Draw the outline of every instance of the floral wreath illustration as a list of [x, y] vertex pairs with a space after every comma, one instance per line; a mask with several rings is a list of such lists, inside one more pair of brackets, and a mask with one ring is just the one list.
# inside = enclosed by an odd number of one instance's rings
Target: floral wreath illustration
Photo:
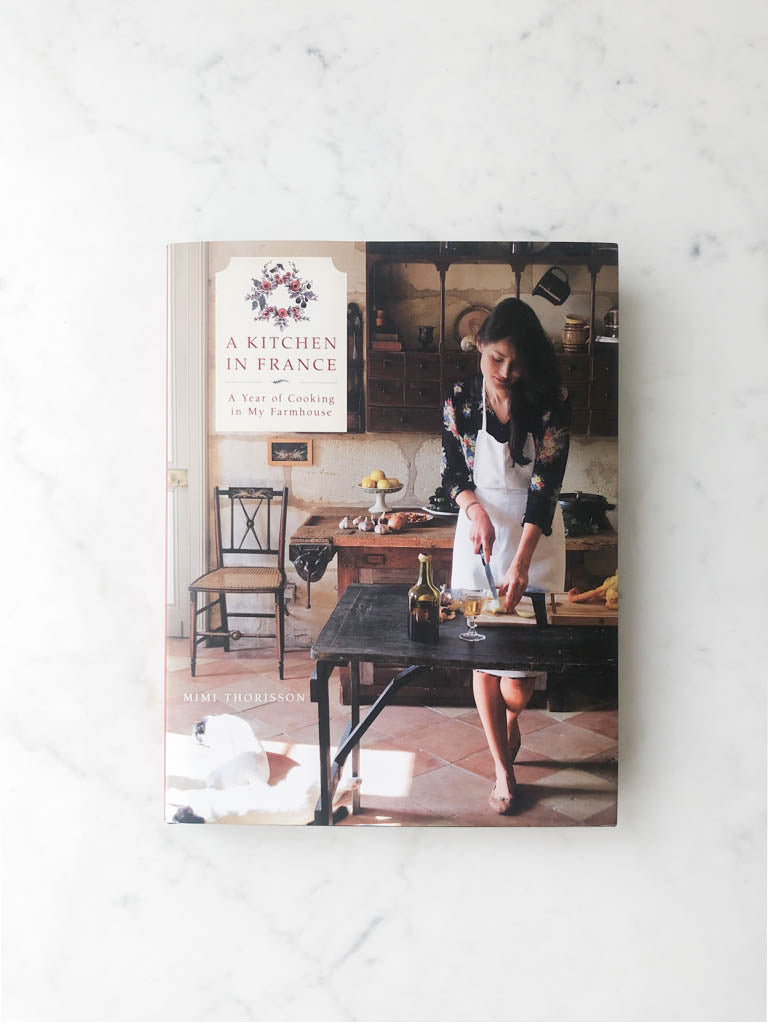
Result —
[[[317, 300], [318, 296], [312, 289], [312, 282], [302, 278], [294, 262], [290, 262], [287, 267], [281, 263], [264, 263], [260, 278], [252, 278], [253, 288], [245, 297], [245, 301], [250, 301], [252, 310], [258, 310], [254, 318], [258, 321], [270, 321], [282, 331], [290, 322], [305, 321], [310, 318], [303, 314], [308, 302]], [[287, 297], [283, 304], [278, 304], [278, 294], [283, 287], [287, 292]]]

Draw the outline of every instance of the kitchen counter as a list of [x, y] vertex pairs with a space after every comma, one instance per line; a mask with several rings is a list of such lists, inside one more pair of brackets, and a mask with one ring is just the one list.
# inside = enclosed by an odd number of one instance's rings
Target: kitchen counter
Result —
[[[402, 549], [424, 551], [452, 551], [456, 518], [437, 517], [427, 525], [405, 529], [401, 533], [379, 534], [362, 532], [356, 529], [343, 530], [337, 525], [345, 515], [360, 515], [366, 513], [367, 509], [347, 506], [323, 506], [310, 513], [289, 539], [289, 557], [301, 579], [308, 583], [307, 607], [309, 607], [309, 585], [322, 577], [328, 564], [337, 552], [343, 549], [365, 549], [387, 550]], [[593, 535], [566, 538], [566, 552], [592, 552], [617, 548], [617, 532], [610, 528]], [[341, 578], [339, 588], [343, 592]]]

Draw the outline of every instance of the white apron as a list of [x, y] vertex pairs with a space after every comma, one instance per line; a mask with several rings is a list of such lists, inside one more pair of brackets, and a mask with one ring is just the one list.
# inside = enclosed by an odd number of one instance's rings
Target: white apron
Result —
[[[532, 435], [527, 436], [523, 454], [531, 460], [526, 466], [513, 464], [508, 442], [498, 442], [486, 429], [485, 388], [483, 384], [482, 425], [477, 435], [473, 472], [476, 498], [482, 503], [494, 526], [495, 536], [490, 562], [494, 582], [499, 585], [516, 554], [523, 529], [521, 521], [525, 513], [534, 463], [535, 447]], [[551, 536], [540, 535], [529, 569], [529, 588], [542, 590], [548, 593], [563, 591], [565, 579], [565, 537], [562, 513], [558, 503], [555, 510]], [[486, 589], [488, 585], [480, 555], [475, 553], [469, 536], [471, 523], [468, 515], [462, 509], [458, 516], [453, 549], [451, 590], [470, 589]], [[478, 669], [500, 676], [519, 677], [533, 674], [527, 672]]]

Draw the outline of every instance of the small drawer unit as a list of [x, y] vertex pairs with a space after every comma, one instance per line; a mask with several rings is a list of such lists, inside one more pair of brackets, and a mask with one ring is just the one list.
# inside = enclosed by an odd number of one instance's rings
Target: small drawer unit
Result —
[[402, 380], [404, 368], [404, 353], [385, 353], [376, 351], [369, 353], [368, 362], [368, 377], [375, 379], [393, 379]]
[[434, 408], [440, 405], [440, 388], [439, 381], [406, 380], [405, 387], [405, 405], [410, 408], [426, 406]]
[[439, 408], [420, 408], [400, 406], [384, 407], [370, 406], [368, 423], [370, 431], [389, 432], [423, 432], [439, 434], [442, 427]]
[[405, 365], [406, 381], [421, 380], [440, 381], [440, 358], [438, 353], [428, 353], [406, 352], [405, 357]]
[[369, 402], [373, 405], [402, 405], [404, 397], [403, 394], [403, 382], [399, 379], [369, 379]]
[[591, 377], [590, 356], [586, 354], [567, 354], [557, 354], [562, 382], [567, 386], [573, 384], [588, 383]]

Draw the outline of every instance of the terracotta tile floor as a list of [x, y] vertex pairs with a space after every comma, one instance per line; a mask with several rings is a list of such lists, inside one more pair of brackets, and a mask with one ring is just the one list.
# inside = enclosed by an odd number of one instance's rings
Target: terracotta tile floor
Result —
[[[618, 711], [591, 705], [588, 711], [550, 713], [539, 710], [524, 711], [520, 721], [523, 744], [516, 761], [518, 796], [514, 815], [498, 816], [487, 806], [494, 767], [475, 708], [386, 707], [366, 734], [361, 746], [361, 815], [344, 817], [339, 825], [371, 824], [389, 826], [424, 825], [513, 827], [518, 826], [610, 826], [617, 822]], [[189, 675], [188, 640], [168, 640], [167, 723], [169, 732], [189, 735], [196, 721], [207, 714], [236, 713], [246, 718], [269, 755], [271, 773], [270, 786], [279, 784], [282, 775], [300, 763], [311, 777], [318, 767], [316, 706], [310, 702], [308, 682], [314, 663], [308, 651], [286, 652], [285, 679], [278, 680], [275, 655], [271, 650], [199, 651], [196, 678]], [[348, 718], [348, 709], [339, 703], [339, 686], [333, 677], [331, 685], [331, 737], [337, 743]], [[345, 778], [351, 770], [351, 758], [345, 768]]]

